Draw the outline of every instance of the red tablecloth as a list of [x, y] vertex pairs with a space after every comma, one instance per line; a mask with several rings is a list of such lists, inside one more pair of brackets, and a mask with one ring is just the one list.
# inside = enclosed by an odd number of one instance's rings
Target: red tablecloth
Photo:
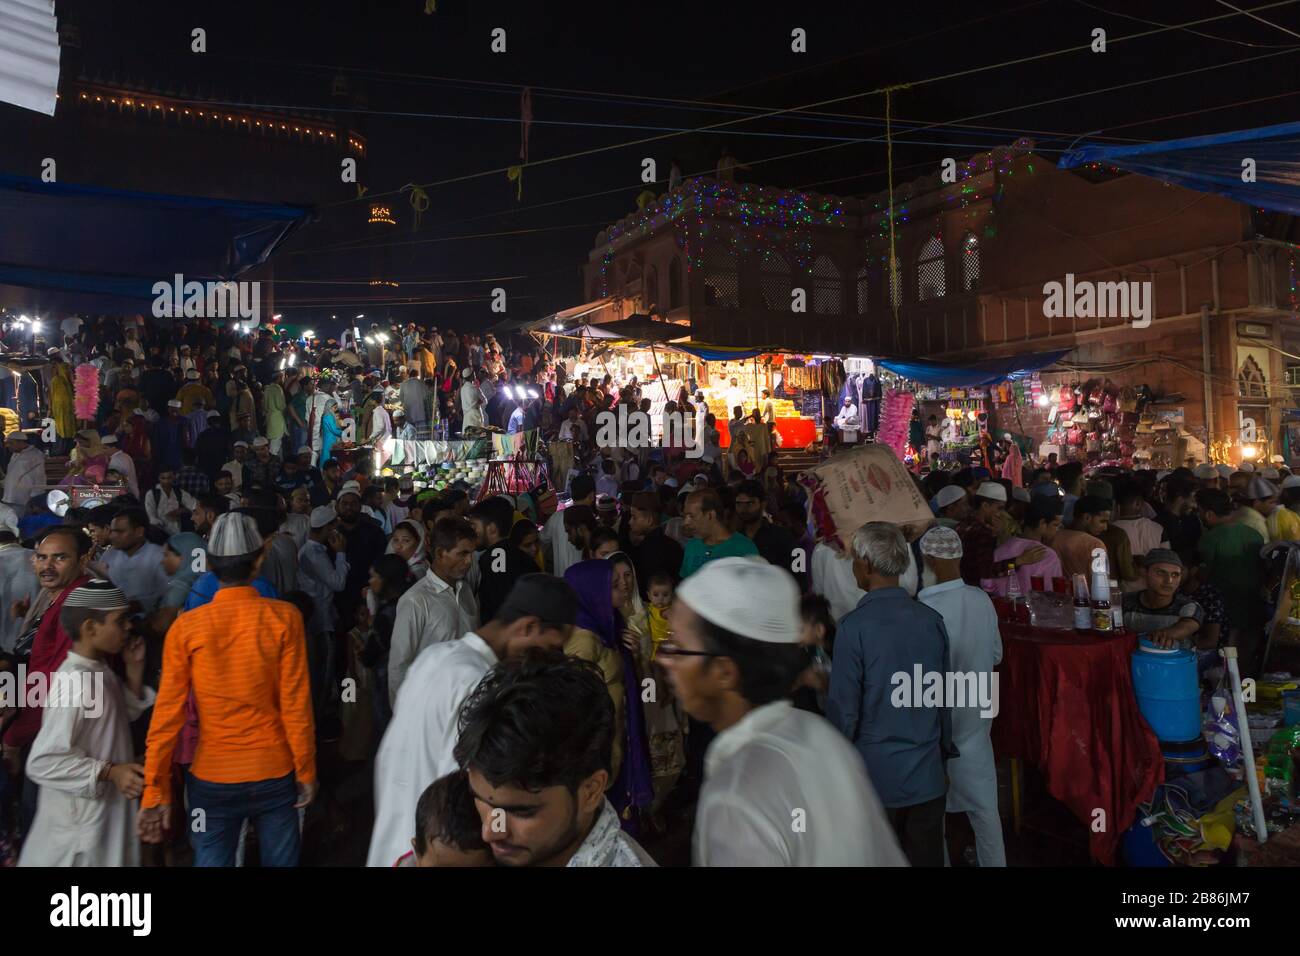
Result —
[[[1132, 684], [1130, 661], [1137, 639], [1131, 634], [1108, 637], [1083, 636], [1065, 632], [1002, 624], [1003, 659], [999, 669], [999, 712], [992, 732], [998, 755], [1022, 759], [1042, 771], [1050, 794], [1065, 805], [1090, 829], [1090, 849], [1095, 860], [1112, 865], [1123, 832], [1133, 823], [1138, 803], [1148, 799], [1165, 774], [1159, 743], [1140, 713]], [[1105, 810], [1104, 827], [1099, 833], [1095, 810]]]
[[[803, 449], [816, 440], [816, 422], [810, 418], [779, 418], [775, 419], [776, 432], [781, 436], [782, 448], [791, 449]], [[729, 422], [717, 420], [716, 425], [719, 431], [721, 448], [730, 447]]]

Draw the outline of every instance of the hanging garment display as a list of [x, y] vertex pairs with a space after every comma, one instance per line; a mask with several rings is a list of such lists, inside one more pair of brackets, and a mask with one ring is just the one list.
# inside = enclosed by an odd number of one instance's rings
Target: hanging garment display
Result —
[[878, 429], [880, 422], [881, 385], [874, 373], [863, 378], [861, 386], [861, 393], [864, 425], [868, 433], [874, 433]]

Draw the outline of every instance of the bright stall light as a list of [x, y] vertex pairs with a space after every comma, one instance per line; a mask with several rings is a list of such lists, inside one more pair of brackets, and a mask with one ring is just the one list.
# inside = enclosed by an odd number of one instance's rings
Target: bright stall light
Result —
[[1242, 449], [1243, 458], [1252, 459], [1258, 455], [1258, 449], [1252, 445], [1245, 445]]
[[1045, 394], [1040, 394], [1035, 403], [1040, 407], [1047, 407], [1049, 403], [1049, 399], [1047, 395]]

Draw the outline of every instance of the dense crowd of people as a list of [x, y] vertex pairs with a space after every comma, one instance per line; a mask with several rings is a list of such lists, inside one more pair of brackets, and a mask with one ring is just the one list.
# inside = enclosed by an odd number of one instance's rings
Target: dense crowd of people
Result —
[[[1077, 462], [916, 475], [936, 518], [926, 530], [872, 520], [844, 546], [812, 537], [806, 490], [780, 467], [763, 408], [736, 408], [735, 443], [724, 455], [712, 416], [683, 389], [667, 409], [697, 416], [702, 449], [602, 446], [596, 415], [619, 404], [643, 410], [642, 383], [572, 377], [564, 360], [453, 330], [373, 327], [361, 341], [291, 342], [198, 322], [157, 327], [138, 318], [70, 318], [41, 353], [39, 401], [8, 435], [0, 526], [0, 666], [15, 677], [19, 700], [1, 700], [0, 849], [8, 863], [75, 866], [299, 864], [311, 822], [344, 804], [317, 763], [373, 762], [372, 798], [341, 825], [368, 830], [368, 866], [654, 866], [646, 847], [687, 826], [695, 865], [945, 865], [947, 815], [967, 815], [979, 866], [1006, 866], [990, 722], [977, 705], [900, 706], [891, 690], [899, 673], [992, 673], [1002, 654], [992, 595], [1089, 572], [1099, 548], [1120, 585], [1125, 623], [1168, 647], [1240, 647], [1244, 673], [1259, 673], [1291, 616], [1286, 574], [1300, 529], [1300, 478], [1274, 466], [1091, 472]], [[536, 430], [549, 446], [555, 488], [486, 496], [460, 481], [435, 492], [388, 464], [393, 443], [480, 435]], [[93, 507], [46, 492], [99, 488]], [[96, 368], [97, 395], [84, 396], [78, 368]]]

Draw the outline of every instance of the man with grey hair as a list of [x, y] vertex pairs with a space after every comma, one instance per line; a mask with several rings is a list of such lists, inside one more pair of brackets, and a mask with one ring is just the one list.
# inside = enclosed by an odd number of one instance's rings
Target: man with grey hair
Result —
[[949, 642], [941, 614], [911, 598], [898, 579], [909, 567], [909, 546], [900, 529], [886, 522], [868, 522], [855, 533], [852, 544], [854, 577], [865, 595], [838, 626], [826, 717], [858, 748], [905, 854], [913, 866], [943, 866], [943, 823], [947, 785], [944, 760], [956, 754], [951, 745], [951, 715], [941, 693], [936, 700], [931, 688], [936, 677], [942, 687], [949, 669]]
[[919, 540], [924, 562], [924, 586], [917, 600], [941, 614], [949, 640], [951, 666], [964, 688], [965, 700], [952, 702], [952, 734], [959, 756], [947, 762], [948, 785], [946, 812], [967, 814], [974, 831], [978, 863], [982, 867], [1004, 867], [1006, 863], [1001, 821], [997, 803], [998, 789], [991, 735], [992, 724], [997, 708], [994, 669], [1001, 659], [1002, 650], [996, 612], [987, 593], [964, 582], [961, 577], [962, 541], [954, 530], [937, 526]]

